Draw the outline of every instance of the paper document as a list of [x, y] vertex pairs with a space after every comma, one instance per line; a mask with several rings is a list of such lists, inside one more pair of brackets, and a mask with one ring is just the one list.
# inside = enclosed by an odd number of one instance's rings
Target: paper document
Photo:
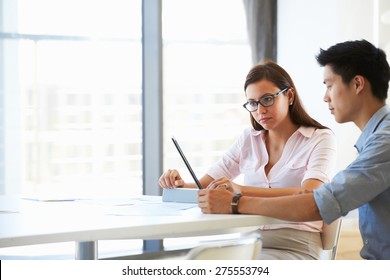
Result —
[[118, 206], [109, 210], [107, 214], [109, 215], [130, 216], [177, 216], [182, 215], [181, 211], [189, 209], [195, 207], [199, 207], [195, 204], [181, 203], [168, 203], [164, 202], [154, 203], [147, 202], [147, 203], [140, 202], [132, 205]]
[[0, 214], [18, 213], [20, 210], [19, 199], [18, 197], [6, 196], [0, 196]]

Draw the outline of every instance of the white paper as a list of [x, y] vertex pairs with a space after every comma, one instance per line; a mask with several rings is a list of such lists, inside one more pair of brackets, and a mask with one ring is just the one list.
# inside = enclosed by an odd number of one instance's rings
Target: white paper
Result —
[[198, 207], [197, 205], [184, 203], [166, 203], [158, 202], [152, 203], [151, 204], [149, 200], [147, 203], [142, 202], [131, 205], [122, 206], [118, 206], [113, 208], [109, 210], [108, 215], [131, 216], [175, 216], [182, 215], [181, 211], [189, 209], [194, 207]]

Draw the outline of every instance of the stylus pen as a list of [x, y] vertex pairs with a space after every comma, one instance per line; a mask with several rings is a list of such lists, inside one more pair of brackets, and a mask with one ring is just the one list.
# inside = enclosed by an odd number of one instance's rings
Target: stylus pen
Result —
[[172, 140], [177, 149], [189, 171], [193, 178], [196, 184], [199, 189], [202, 189], [202, 187], [193, 170], [186, 158], [177, 141], [173, 136], [172, 139]]

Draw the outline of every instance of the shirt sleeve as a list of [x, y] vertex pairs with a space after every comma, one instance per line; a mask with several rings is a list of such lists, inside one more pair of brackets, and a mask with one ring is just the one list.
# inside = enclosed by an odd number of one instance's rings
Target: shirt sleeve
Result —
[[338, 218], [345, 215], [351, 210], [355, 209], [372, 200], [378, 195], [390, 187], [390, 176], [388, 175], [390, 171], [390, 146], [388, 142], [389, 135], [381, 134], [373, 134], [367, 141], [365, 146], [357, 158], [344, 170], [337, 173], [330, 183], [326, 183], [314, 191], [314, 197], [321, 216], [325, 222], [329, 223]]
[[308, 161], [307, 169], [301, 183], [306, 180], [311, 178], [320, 180], [325, 183], [330, 181], [334, 173], [334, 169], [336, 161], [336, 156], [337, 152], [336, 145], [336, 141], [334, 133], [328, 129], [322, 129], [316, 131], [318, 135], [315, 135], [313, 140], [315, 144]]
[[249, 129], [246, 129], [239, 137], [235, 143], [231, 147], [222, 157], [222, 158], [213, 165], [208, 169], [207, 174], [214, 179], [222, 177], [226, 177], [230, 179], [233, 179], [240, 175], [240, 169], [239, 165], [241, 156], [242, 144], [250, 131]]

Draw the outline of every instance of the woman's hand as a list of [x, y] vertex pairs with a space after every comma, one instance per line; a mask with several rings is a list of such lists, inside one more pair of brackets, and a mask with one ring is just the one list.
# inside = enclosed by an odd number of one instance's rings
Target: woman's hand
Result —
[[185, 183], [183, 179], [181, 177], [178, 171], [174, 169], [168, 169], [167, 171], [163, 173], [159, 179], [159, 183], [162, 188], [170, 188], [183, 187]]
[[241, 186], [233, 182], [229, 179], [226, 177], [222, 177], [215, 180], [214, 180], [208, 185], [207, 189], [218, 189], [222, 188], [234, 193], [241, 192]]

